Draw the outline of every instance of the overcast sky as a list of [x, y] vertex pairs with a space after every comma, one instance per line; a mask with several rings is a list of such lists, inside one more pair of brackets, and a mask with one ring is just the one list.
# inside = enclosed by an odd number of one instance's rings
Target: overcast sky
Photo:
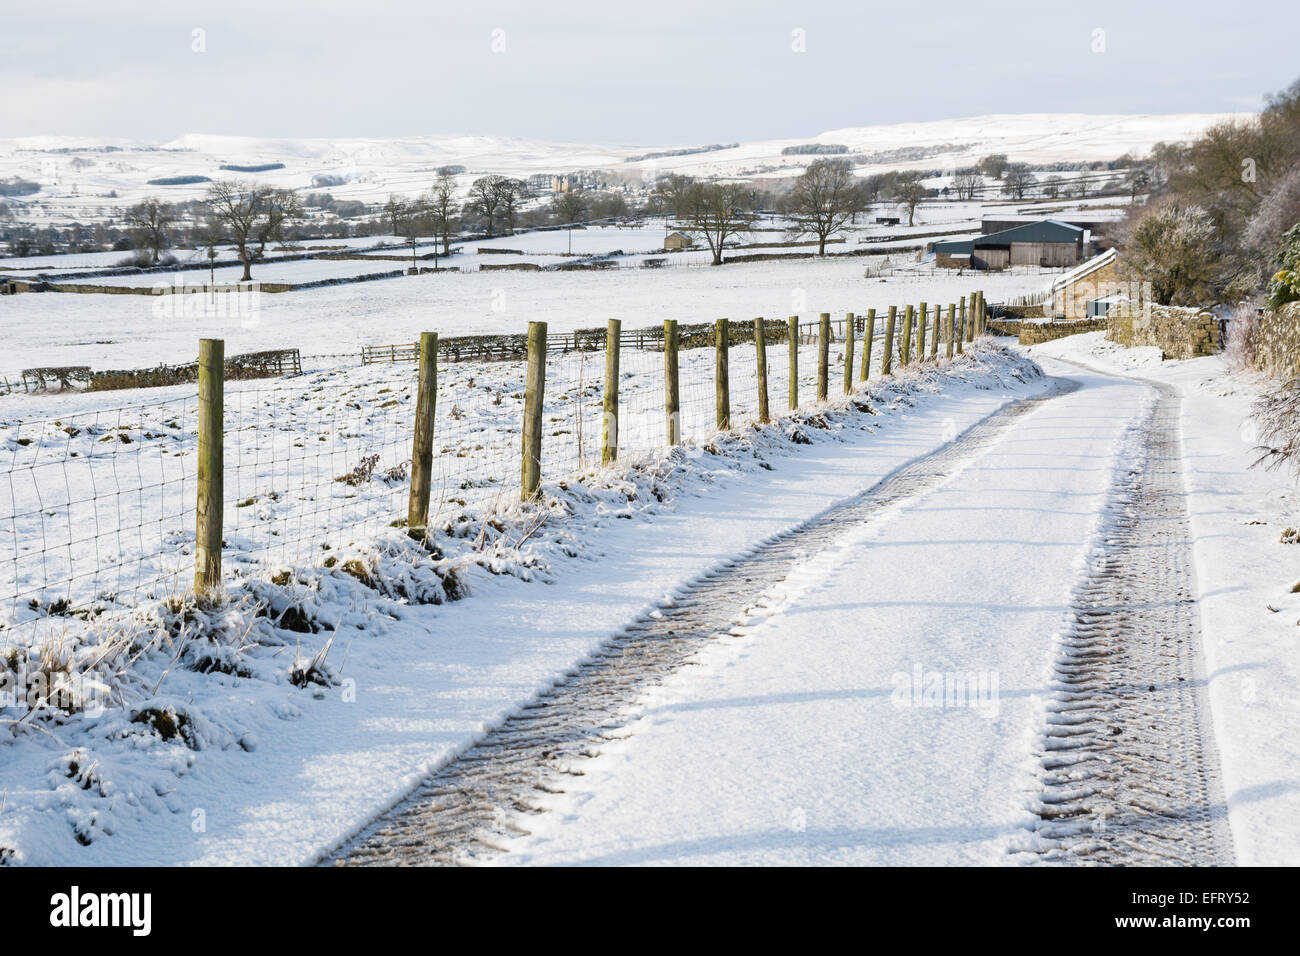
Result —
[[1294, 3], [1157, 2], [1025, 3], [913, 0], [841, 2], [732, 2], [728, 0], [559, 2], [287, 0], [27, 2], [6, 1], [0, 28], [0, 138], [36, 134], [119, 136], [164, 141], [188, 131], [272, 136], [373, 137], [458, 132], [629, 144], [679, 144], [809, 136], [832, 128], [1015, 112], [1237, 112], [1258, 109], [1263, 93], [1283, 88], [1300, 76], [1300, 58], [1294, 53]]

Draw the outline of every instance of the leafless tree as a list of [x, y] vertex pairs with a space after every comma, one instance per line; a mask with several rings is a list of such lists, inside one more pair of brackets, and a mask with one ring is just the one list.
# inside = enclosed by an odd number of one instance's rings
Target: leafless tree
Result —
[[727, 240], [747, 230], [753, 219], [749, 192], [743, 184], [720, 182], [696, 182], [690, 184], [684, 203], [686, 230], [704, 237], [712, 254], [712, 265], [721, 265], [724, 247]]
[[139, 247], [151, 251], [153, 264], [159, 263], [161, 251], [168, 247], [169, 241], [168, 233], [174, 222], [174, 211], [172, 205], [154, 197], [149, 197], [129, 209], [124, 218], [126, 223], [136, 234]]
[[552, 209], [558, 221], [571, 227], [573, 225], [584, 220], [587, 213], [587, 201], [585, 193], [581, 190], [576, 188], [557, 193], [552, 202]]
[[206, 202], [213, 218], [221, 223], [236, 248], [244, 269], [241, 281], [251, 281], [251, 262], [262, 255], [268, 241], [282, 239], [285, 222], [301, 215], [301, 206], [297, 196], [292, 192], [250, 182], [235, 180], [220, 180], [212, 183], [207, 191]]
[[812, 162], [795, 182], [789, 200], [789, 207], [797, 233], [815, 235], [818, 241], [818, 254], [824, 257], [826, 242], [830, 235], [846, 226], [857, 213], [866, 210], [865, 196], [847, 161], [823, 159]]
[[670, 174], [657, 181], [649, 200], [652, 211], [666, 217], [672, 216], [680, 220], [685, 218], [692, 188], [696, 184], [691, 177], [680, 174]]
[[529, 196], [527, 184], [522, 180], [505, 177], [498, 177], [495, 186], [497, 198], [497, 206], [509, 232], [513, 233], [515, 225], [515, 219], [520, 203]]
[[953, 183], [953, 187], [959, 199], [973, 200], [983, 184], [982, 178], [974, 169], [965, 169], [957, 172]]
[[448, 171], [442, 171], [424, 200], [429, 211], [432, 231], [441, 239], [443, 256], [450, 256], [450, 234], [453, 228], [456, 214], [455, 196], [456, 192], [455, 177]]
[[408, 201], [394, 192], [390, 194], [384, 208], [384, 215], [388, 222], [391, 234], [395, 236], [402, 235], [405, 222], [409, 217]]
[[914, 225], [914, 217], [916, 208], [926, 195], [926, 190], [922, 182], [921, 173], [914, 171], [900, 172], [894, 180], [893, 189], [893, 195], [896, 200], [906, 206], [909, 218], [909, 227]]
[[1002, 190], [1005, 195], [1012, 196], [1018, 200], [1023, 200], [1037, 182], [1032, 173], [1024, 166], [1017, 165], [1008, 168], [1004, 174]]
[[471, 185], [468, 198], [464, 207], [467, 214], [483, 219], [488, 237], [493, 235], [494, 227], [501, 208], [501, 201], [506, 177], [494, 174], [476, 179]]

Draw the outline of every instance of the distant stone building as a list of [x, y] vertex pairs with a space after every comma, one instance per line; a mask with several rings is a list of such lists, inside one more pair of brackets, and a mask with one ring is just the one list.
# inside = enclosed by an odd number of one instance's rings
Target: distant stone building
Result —
[[692, 238], [681, 232], [674, 232], [665, 237], [663, 248], [666, 250], [673, 251], [679, 251], [692, 248], [694, 244]]

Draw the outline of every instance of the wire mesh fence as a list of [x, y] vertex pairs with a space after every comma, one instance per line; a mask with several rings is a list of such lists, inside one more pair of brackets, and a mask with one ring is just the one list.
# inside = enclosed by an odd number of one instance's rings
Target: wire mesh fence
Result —
[[[0, 531], [8, 550], [0, 564], [0, 644], [15, 642], [17, 632], [69, 624], [68, 620], [189, 590], [195, 568], [199, 398], [183, 395], [157, 402], [77, 413], [58, 419], [0, 424]], [[418, 371], [415, 365], [371, 365], [343, 370], [325, 370], [273, 381], [229, 382], [224, 397], [223, 565], [238, 577], [328, 562], [331, 553], [350, 544], [365, 543], [405, 523], [410, 492]], [[429, 523], [433, 528], [459, 513], [491, 513], [519, 500], [527, 360], [444, 364], [437, 376]], [[606, 354], [580, 349], [545, 355], [541, 471], [547, 480], [600, 467], [605, 430]], [[664, 341], [640, 332], [619, 352], [616, 436], [621, 459], [660, 452], [669, 444]], [[717, 361], [710, 328], [692, 326], [678, 354], [680, 441], [699, 445], [718, 432]], [[752, 322], [730, 324], [727, 409], [733, 429], [759, 418], [759, 377]], [[827, 395], [833, 399], [861, 378], [866, 320], [833, 321], [827, 348]], [[769, 415], [777, 418], [791, 409], [792, 353], [785, 323], [771, 324], [765, 350]], [[815, 322], [798, 324], [793, 359], [799, 406], [816, 401], [821, 346]], [[870, 377], [879, 377], [885, 352], [885, 316], [875, 316]], [[898, 365], [902, 321], [899, 317], [891, 350]], [[929, 310], [930, 343], [940, 327]]]
[[0, 531], [8, 552], [0, 568], [0, 595], [4, 595], [3, 623], [7, 626], [35, 622], [52, 615], [92, 615], [111, 605], [164, 596], [176, 589], [193, 566], [193, 519], [195, 490], [192, 453], [196, 440], [197, 398], [189, 397], [65, 416], [61, 418], [0, 426], [0, 445], [7, 457], [0, 482]]

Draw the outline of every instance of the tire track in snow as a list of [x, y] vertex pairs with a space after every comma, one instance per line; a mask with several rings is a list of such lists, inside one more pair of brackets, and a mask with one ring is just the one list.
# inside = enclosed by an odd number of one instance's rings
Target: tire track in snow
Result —
[[1074, 598], [1072, 622], [1061, 639], [1041, 751], [1040, 791], [1032, 808], [1036, 816], [1029, 839], [1011, 848], [1033, 862], [1115, 865], [1222, 865], [1234, 862], [1207, 702], [1183, 473], [1178, 394], [1170, 385], [1139, 379], [1157, 391], [1156, 403], [1130, 437], [1128, 464], [1122, 464], [1110, 496], [1102, 532]]
[[750, 613], [789, 600], [781, 587], [795, 571], [856, 527], [906, 500], [937, 487], [994, 444], [1016, 420], [1041, 403], [1078, 388], [1078, 383], [1058, 378], [1044, 394], [1008, 404], [939, 449], [902, 467], [865, 491], [776, 536], [684, 586], [661, 608], [627, 626], [582, 664], [565, 674], [555, 687], [528, 704], [434, 774], [414, 792], [321, 862], [339, 865], [410, 865], [471, 864], [503, 853], [509, 841], [528, 832], [528, 817], [547, 811], [537, 801], [538, 794], [565, 792], [567, 778], [582, 775], [582, 761], [598, 754], [604, 741], [625, 737], [643, 693], [680, 668], [716, 635], [736, 632]]

